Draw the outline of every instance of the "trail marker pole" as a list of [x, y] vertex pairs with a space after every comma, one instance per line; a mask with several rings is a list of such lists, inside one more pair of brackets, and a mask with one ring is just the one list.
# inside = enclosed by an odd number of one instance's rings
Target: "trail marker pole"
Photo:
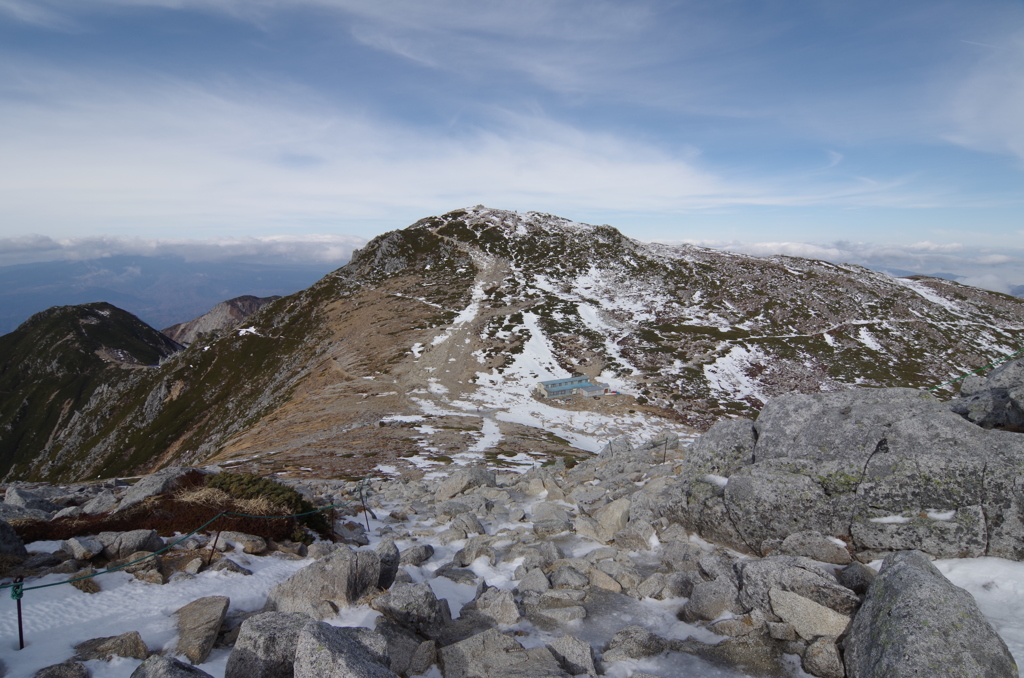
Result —
[[358, 487], [359, 495], [364, 514], [364, 518], [366, 523], [367, 533], [368, 535], [370, 532], [370, 526], [368, 518], [368, 510], [366, 506], [364, 495], [364, 486], [361, 481]]
[[12, 588], [11, 596], [16, 600], [18, 621], [19, 643], [19, 650], [24, 649], [25, 645], [24, 641], [22, 601], [23, 593], [23, 576], [18, 576], [14, 581], [14, 585]]
[[217, 530], [216, 534], [211, 547], [211, 551], [207, 563], [207, 567], [209, 567], [212, 561], [214, 553], [215, 553], [217, 544], [219, 539], [220, 531], [221, 530]]

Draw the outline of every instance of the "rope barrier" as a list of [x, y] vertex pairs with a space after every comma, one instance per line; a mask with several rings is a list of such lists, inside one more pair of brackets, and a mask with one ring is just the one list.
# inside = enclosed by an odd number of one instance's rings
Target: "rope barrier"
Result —
[[1010, 355], [1005, 356], [971, 372], [967, 373], [947, 382], [929, 388], [928, 391], [932, 391], [957, 382], [982, 371], [999, 364], [1010, 360], [1020, 355], [1024, 354], [1024, 349]]

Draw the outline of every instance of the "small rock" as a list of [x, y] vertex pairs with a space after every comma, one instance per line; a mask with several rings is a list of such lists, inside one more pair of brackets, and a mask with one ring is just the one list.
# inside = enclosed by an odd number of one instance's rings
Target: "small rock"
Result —
[[649, 523], [630, 522], [626, 528], [615, 533], [613, 537], [616, 546], [621, 549], [627, 551], [645, 551], [650, 550], [650, 539], [655, 533], [654, 529]]
[[719, 635], [734, 637], [745, 636], [752, 633], [763, 631], [765, 627], [763, 616], [760, 612], [755, 610], [753, 614], [748, 614], [737, 616], [727, 619], [723, 619], [712, 623], [707, 626], [708, 630]]
[[268, 549], [266, 540], [261, 537], [240, 532], [234, 531], [221, 531], [219, 541], [228, 546], [228, 544], [241, 546], [244, 552], [248, 554], [259, 555], [265, 553]]
[[[30, 555], [24, 561], [21, 565], [25, 570], [32, 570], [50, 568], [59, 565], [65, 561], [62, 555], [66, 557], [65, 552], [60, 551], [56, 553], [34, 553]], [[74, 562], [73, 558], [70, 562]]]
[[774, 587], [800, 595], [844, 615], [850, 615], [860, 606], [860, 600], [854, 592], [840, 585], [832, 574], [826, 571], [807, 558], [787, 556], [774, 556], [737, 562], [737, 567], [742, 585], [738, 602], [747, 609], [756, 608], [770, 613], [769, 591]]
[[330, 542], [315, 542], [307, 547], [307, 556], [316, 560], [318, 560], [328, 556], [338, 548], [338, 545]]
[[797, 641], [797, 636], [796, 631], [792, 625], [786, 622], [768, 622], [769, 635], [775, 640], [784, 641]]
[[203, 664], [212, 650], [218, 635], [230, 602], [227, 596], [210, 596], [195, 600], [179, 609], [174, 613], [177, 617], [178, 639], [174, 654], [186, 656], [193, 665]]
[[74, 537], [61, 542], [61, 549], [70, 554], [74, 559], [83, 561], [88, 560], [102, 553], [104, 546], [98, 539], [90, 537]]
[[204, 564], [204, 560], [200, 557], [197, 557], [190, 560], [181, 568], [181, 572], [193, 575], [197, 574], [201, 569]]
[[[178, 486], [180, 479], [190, 470], [178, 467], [168, 467], [142, 478], [128, 489], [121, 501], [117, 511], [122, 511], [141, 502], [150, 497], [165, 493], [174, 489]], [[139, 547], [132, 550], [144, 550]]]
[[802, 657], [802, 666], [805, 671], [820, 678], [844, 678], [845, 670], [837, 646], [830, 637], [820, 637], [809, 644]]
[[442, 481], [435, 493], [435, 501], [439, 503], [446, 501], [469, 489], [482, 486], [495, 487], [496, 485], [494, 472], [479, 468], [457, 470]]
[[380, 572], [377, 584], [377, 588], [381, 590], [386, 590], [394, 583], [400, 562], [400, 555], [392, 537], [385, 537], [378, 544], [374, 550], [378, 557], [380, 564]]
[[641, 626], [632, 625], [624, 628], [613, 636], [602, 656], [603, 662], [610, 662], [631, 659], [641, 659], [661, 654], [669, 647], [665, 640]]
[[597, 568], [592, 568], [589, 572], [589, 582], [590, 586], [604, 590], [618, 593], [622, 590], [621, 586], [614, 578]]
[[373, 599], [370, 603], [371, 607], [380, 612], [399, 625], [419, 633], [425, 637], [435, 639], [442, 631], [442, 627], [451, 622], [451, 613], [446, 599], [437, 599], [428, 583], [424, 582], [419, 584], [396, 584], [387, 592]]
[[121, 561], [115, 561], [108, 564], [108, 570], [116, 568], [120, 569], [128, 573], [133, 574], [158, 570], [162, 565], [162, 558], [150, 551], [140, 551], [130, 554]]
[[581, 606], [569, 606], [571, 607], [549, 608], [537, 608], [533, 610], [533, 613], [560, 624], [567, 624], [571, 622], [585, 618], [587, 616], [586, 609]]
[[[81, 591], [88, 594], [93, 594], [98, 593], [102, 590], [98, 582], [95, 577], [89, 576], [95, 574], [95, 570], [90, 566], [75, 573], [70, 582], [72, 586]], [[66, 562], [74, 564], [74, 559]], [[52, 567], [51, 571], [57, 569]]]
[[134, 573], [133, 575], [137, 580], [156, 585], [164, 585], [165, 580], [162, 574], [159, 570], [147, 570]]
[[659, 572], [653, 574], [638, 585], [636, 593], [639, 598], [660, 598], [661, 593], [665, 588], [667, 584], [667, 576]]
[[87, 668], [80, 662], [69, 661], [63, 663], [49, 666], [41, 669], [34, 674], [34, 678], [90, 678]]
[[209, 567], [209, 571], [220, 572], [225, 572], [239, 574], [246, 576], [253, 575], [252, 571], [238, 564], [229, 558], [220, 558]]
[[840, 565], [848, 565], [852, 560], [851, 555], [845, 546], [841, 546], [832, 540], [816, 531], [802, 531], [791, 534], [784, 539], [778, 549], [781, 555], [800, 556], [807, 557], [817, 561]]
[[547, 644], [547, 647], [565, 670], [573, 676], [587, 675], [593, 677], [597, 675], [592, 648], [590, 644], [570, 635], [565, 635]]
[[486, 534], [486, 530], [480, 522], [476, 515], [469, 511], [457, 515], [451, 524], [453, 528], [461, 529], [468, 535], [482, 535]]
[[517, 588], [521, 593], [530, 592], [543, 593], [551, 588], [550, 582], [545, 574], [538, 568], [530, 570], [520, 581]]
[[476, 608], [477, 612], [490, 619], [496, 624], [511, 625], [518, 623], [521, 617], [511, 591], [488, 588], [476, 601]]
[[590, 585], [590, 578], [577, 570], [570, 566], [564, 565], [558, 567], [551, 576], [551, 584], [553, 588], [582, 588]]
[[56, 520], [62, 518], [76, 517], [82, 514], [84, 510], [79, 506], [68, 506], [55, 513], [52, 520]]
[[166, 658], [157, 654], [155, 654], [144, 662], [131, 674], [131, 678], [213, 678], [211, 675], [202, 670], [184, 663], [172, 658]]
[[164, 547], [163, 541], [155, 530], [140, 529], [124, 532], [102, 532], [96, 537], [104, 546], [102, 555], [109, 560], [121, 560], [133, 553], [140, 551], [158, 552]]
[[118, 504], [118, 500], [114, 494], [109, 490], [104, 490], [81, 506], [81, 511], [90, 515], [95, 515], [108, 512], [114, 509]]
[[599, 540], [605, 542], [611, 541], [615, 534], [621, 530], [625, 529], [628, 523], [631, 501], [627, 498], [623, 497], [603, 506], [594, 513], [593, 517], [597, 523]]
[[798, 635], [807, 640], [811, 640], [819, 636], [838, 637], [845, 631], [850, 622], [850, 617], [838, 613], [802, 596], [773, 587], [770, 591], [770, 599], [774, 613], [784, 621], [792, 625]]
[[400, 565], [411, 565], [418, 566], [430, 559], [434, 553], [434, 548], [429, 544], [418, 544], [407, 549], [400, 554]]
[[838, 582], [842, 585], [860, 595], [864, 595], [877, 574], [875, 570], [859, 562], [855, 561], [841, 570], [838, 575]]
[[568, 531], [571, 526], [568, 520], [562, 520], [555, 518], [548, 518], [536, 521], [533, 523], [533, 530], [536, 535], [541, 538], [548, 538]]
[[9, 487], [7, 490], [4, 503], [10, 506], [32, 510], [42, 511], [48, 513], [59, 511], [62, 507], [48, 500], [36, 493], [16, 487]]
[[702, 582], [694, 586], [690, 599], [681, 612], [681, 618], [689, 623], [701, 620], [709, 621], [717, 618], [723, 613], [729, 611], [735, 612], [739, 611], [737, 604], [737, 589], [729, 579], [723, 577], [711, 582]]
[[146, 659], [149, 653], [146, 645], [137, 631], [132, 631], [116, 636], [97, 638], [85, 641], [74, 646], [76, 652], [72, 661], [104, 660], [109, 661], [114, 656], [139, 659]]

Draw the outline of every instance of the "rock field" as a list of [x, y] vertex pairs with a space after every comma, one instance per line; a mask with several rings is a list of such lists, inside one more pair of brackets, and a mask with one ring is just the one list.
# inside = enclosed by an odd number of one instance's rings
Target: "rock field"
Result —
[[[368, 510], [363, 513], [353, 481], [311, 480], [291, 485], [315, 505], [346, 505], [334, 526], [337, 540], [301, 544], [224, 531], [213, 554], [212, 535], [199, 534], [182, 541], [148, 530], [75, 536], [53, 553], [29, 554], [16, 531], [29, 522], [62, 516], [113, 513], [173, 489], [185, 470], [168, 468], [127, 487], [112, 483], [72, 486], [11, 484], [0, 517], [0, 546], [14, 575], [76, 574], [121, 566], [152, 586], [176, 586], [212, 569], [245, 578], [255, 558], [308, 561], [268, 591], [262, 610], [233, 611], [226, 596], [203, 596], [174, 612], [178, 631], [174, 644], [150, 649], [137, 634], [89, 640], [36, 676], [88, 676], [86, 661], [112, 656], [145, 659], [132, 676], [198, 676], [213, 647], [231, 648], [224, 676], [516, 678], [649, 675], [641, 667], [658, 666], [668, 675], [841, 676], [1017, 676], [1013, 657], [968, 593], [950, 584], [929, 562], [930, 558], [990, 555], [1023, 560], [1018, 488], [1024, 483], [1024, 437], [1009, 431], [985, 430], [928, 395], [905, 389], [866, 389], [813, 396], [788, 396], [771, 400], [757, 420], [723, 420], [689, 448], [617, 444], [567, 469], [562, 463], [518, 474], [456, 465], [423, 480], [379, 480], [364, 488]], [[373, 628], [337, 626], [340, 615], [356, 607], [374, 611]], [[75, 583], [85, 590], [102, 590], [103, 576]], [[136, 562], [166, 545], [175, 544], [160, 555]], [[880, 574], [866, 564], [882, 560]]]

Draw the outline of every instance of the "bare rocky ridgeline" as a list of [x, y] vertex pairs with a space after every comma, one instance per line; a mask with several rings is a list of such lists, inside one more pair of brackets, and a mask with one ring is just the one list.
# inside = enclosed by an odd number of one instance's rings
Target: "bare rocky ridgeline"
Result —
[[[420, 676], [436, 665], [444, 678], [519, 678], [644, 674], [634, 662], [701, 673], [710, 664], [752, 676], [791, 676], [795, 662], [813, 676], [1018, 676], [1014, 659], [968, 593], [950, 584], [928, 561], [933, 557], [994, 555], [1022, 561], [1024, 529], [1016, 489], [1024, 482], [1024, 435], [982, 428], [926, 394], [905, 389], [862, 389], [845, 392], [773, 399], [757, 420], [722, 421], [692, 446], [618, 443], [568, 469], [561, 464], [517, 474], [479, 467], [457, 467], [437, 479], [375, 481], [366, 498], [375, 518], [368, 532], [358, 510], [336, 524], [346, 544], [274, 544], [242, 534], [220, 535], [235, 553], [222, 555], [212, 567], [245, 576], [253, 558], [314, 558], [313, 562], [272, 588], [261, 612], [227, 612], [222, 598], [201, 599], [176, 612], [180, 634], [175, 648], [147, 659], [134, 675], [202, 675], [173, 657], [191, 657], [198, 665], [214, 643], [233, 647], [225, 676]], [[155, 533], [140, 529], [134, 533], [87, 535], [69, 541], [59, 555], [31, 555], [22, 565], [25, 573], [63, 572], [139, 558], [158, 546]], [[127, 488], [62, 488], [19, 484], [9, 487], [7, 501], [48, 516], [74, 493], [122, 506], [171, 489], [182, 470], [168, 469]], [[155, 585], [203, 575], [209, 538], [203, 534], [175, 547], [156, 565], [133, 564], [136, 577]], [[354, 482], [310, 479], [292, 485], [315, 503], [358, 506]], [[373, 628], [337, 628], [324, 622], [353, 606], [367, 606], [380, 613]], [[81, 646], [138, 650], [134, 638], [102, 638]], [[1020, 363], [1007, 366], [982, 386], [998, 389]], [[460, 586], [471, 594], [457, 603], [434, 592]], [[0, 540], [15, 552], [21, 542], [1, 525]], [[667, 613], [690, 626], [658, 624], [656, 617]], [[863, 563], [883, 559], [880, 574]]]
[[[343, 267], [304, 291], [268, 304], [232, 330], [200, 338], [185, 350], [155, 360], [126, 359], [124, 322], [92, 313], [99, 324], [62, 327], [53, 336], [37, 337], [25, 328], [0, 338], [0, 354], [29, 357], [12, 362], [0, 387], [0, 476], [11, 479], [66, 481], [146, 472], [170, 464], [221, 464], [258, 473], [360, 477], [383, 465], [411, 477], [452, 462], [484, 461], [493, 466], [526, 467], [560, 457], [585, 457], [624, 434], [637, 443], [663, 431], [686, 438], [728, 416], [752, 416], [776, 395], [846, 390], [856, 385], [918, 388], [936, 385], [1015, 350], [1024, 328], [1024, 301], [939, 279], [899, 279], [863, 268], [788, 257], [758, 258], [687, 246], [673, 247], [630, 240], [611, 227], [580, 224], [546, 214], [509, 212], [478, 207], [433, 217], [376, 238]], [[539, 401], [530, 394], [538, 380], [577, 372], [610, 383], [621, 394], [563, 402]], [[110, 331], [86, 378], [62, 362], [68, 333]]]
[[244, 295], [217, 304], [208, 312], [190, 321], [173, 325], [160, 331], [167, 337], [186, 347], [206, 335], [215, 335], [236, 326], [264, 306], [282, 297], [279, 296], [263, 297]]

